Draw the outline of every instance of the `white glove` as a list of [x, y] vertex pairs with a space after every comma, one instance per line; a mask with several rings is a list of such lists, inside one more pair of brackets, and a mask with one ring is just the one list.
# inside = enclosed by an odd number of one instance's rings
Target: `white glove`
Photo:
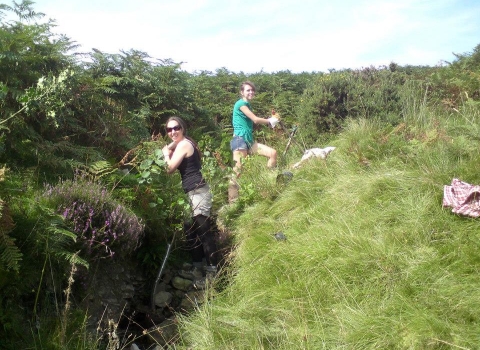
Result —
[[269, 122], [272, 128], [276, 128], [274, 127], [279, 123], [279, 119], [276, 119], [278, 118], [271, 116], [273, 117], [271, 117], [267, 119]]

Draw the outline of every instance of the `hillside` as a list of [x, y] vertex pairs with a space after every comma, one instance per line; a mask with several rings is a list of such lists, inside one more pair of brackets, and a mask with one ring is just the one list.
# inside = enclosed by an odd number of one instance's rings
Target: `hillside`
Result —
[[[455, 178], [479, 185], [480, 45], [434, 67], [389, 65], [323, 72], [232, 72], [225, 69], [187, 73], [180, 63], [167, 58], [154, 58], [134, 48], [110, 54], [103, 48], [72, 55], [76, 40], [55, 34], [55, 21], [45, 22], [30, 0], [0, 6], [0, 264], [0, 348], [7, 350], [28, 349], [96, 350], [133, 348], [134, 342], [145, 350], [169, 344], [177, 349], [478, 349], [479, 339], [478, 219], [460, 216], [442, 206], [443, 189]], [[185, 240], [185, 228], [192, 211], [181, 185], [180, 173], [169, 175], [162, 148], [171, 142], [165, 125], [171, 116], [181, 117], [202, 153], [202, 174], [213, 193], [212, 227], [219, 228], [219, 248], [227, 257], [213, 288], [207, 289], [207, 302], [191, 313], [205, 298], [203, 286], [187, 268], [192, 258]], [[228, 205], [228, 186], [234, 167], [230, 145], [233, 133], [232, 110], [246, 79], [258, 87], [251, 108], [258, 117], [280, 116], [282, 124], [274, 129], [259, 124], [254, 130], [255, 140], [278, 150], [278, 169], [266, 170], [263, 157], [247, 158], [242, 166], [240, 197], [234, 205]], [[292, 170], [306, 148], [336, 146], [326, 161], [312, 161]], [[292, 179], [277, 176], [287, 170], [293, 173]], [[295, 139], [284, 156], [294, 129]]]
[[[245, 176], [244, 185], [250, 180], [270, 178], [270, 192], [279, 192], [248, 208], [233, 223], [233, 234], [236, 248], [223, 274], [230, 282], [223, 290], [221, 279], [212, 298], [194, 314], [181, 320], [182, 349], [473, 349], [479, 345], [480, 307], [480, 281], [478, 274], [480, 267], [480, 235], [478, 220], [453, 214], [450, 208], [442, 207], [443, 190], [455, 177], [474, 185], [480, 183], [478, 141], [480, 114], [477, 104], [467, 103], [458, 111], [447, 112], [413, 101], [404, 108], [409, 111], [395, 126], [375, 119], [348, 121], [343, 131], [328, 144], [338, 148], [324, 161], [315, 159], [294, 172], [294, 178], [283, 188], [275, 188], [273, 174], [252, 166], [252, 174]], [[276, 240], [273, 235], [282, 231], [287, 240]], [[298, 152], [293, 152], [290, 161], [299, 156]]]

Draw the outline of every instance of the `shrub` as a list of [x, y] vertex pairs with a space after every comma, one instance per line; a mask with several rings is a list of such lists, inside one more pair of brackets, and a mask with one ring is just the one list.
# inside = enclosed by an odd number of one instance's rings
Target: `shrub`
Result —
[[78, 240], [84, 250], [95, 257], [108, 256], [112, 257], [117, 252], [121, 255], [125, 255], [135, 250], [138, 246], [144, 230], [144, 224], [137, 216], [114, 198], [101, 184], [92, 182], [78, 176], [73, 180], [65, 180], [54, 186], [46, 184], [43, 194], [43, 201], [63, 216], [72, 231], [77, 234]]

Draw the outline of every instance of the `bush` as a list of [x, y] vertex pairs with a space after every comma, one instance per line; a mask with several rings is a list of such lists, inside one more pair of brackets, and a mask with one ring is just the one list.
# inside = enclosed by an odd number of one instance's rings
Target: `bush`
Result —
[[95, 257], [108, 256], [112, 257], [117, 252], [121, 255], [125, 255], [135, 250], [138, 246], [144, 230], [144, 224], [136, 215], [116, 200], [101, 184], [92, 182], [78, 176], [73, 180], [65, 180], [54, 186], [47, 184], [43, 193], [43, 200], [47, 206], [51, 207], [64, 217], [68, 226], [76, 233], [82, 249]]

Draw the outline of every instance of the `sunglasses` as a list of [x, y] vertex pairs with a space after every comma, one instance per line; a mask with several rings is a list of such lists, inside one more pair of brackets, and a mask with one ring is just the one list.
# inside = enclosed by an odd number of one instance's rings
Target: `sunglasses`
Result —
[[172, 127], [166, 127], [166, 130], [167, 132], [178, 131], [182, 129], [180, 125], [176, 125]]

